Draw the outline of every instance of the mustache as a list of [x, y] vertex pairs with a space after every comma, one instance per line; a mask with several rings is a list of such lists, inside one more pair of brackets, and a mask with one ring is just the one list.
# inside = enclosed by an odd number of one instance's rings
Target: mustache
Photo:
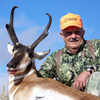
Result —
[[68, 41], [71, 42], [79, 41], [79, 38], [72, 38]]

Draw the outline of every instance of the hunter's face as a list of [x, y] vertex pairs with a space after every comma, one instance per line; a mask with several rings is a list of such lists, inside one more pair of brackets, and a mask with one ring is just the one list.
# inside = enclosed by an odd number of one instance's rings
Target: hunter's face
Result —
[[76, 53], [83, 41], [84, 31], [82, 28], [80, 28], [73, 26], [71, 26], [63, 30], [60, 34], [63, 39], [68, 50], [73, 53]]

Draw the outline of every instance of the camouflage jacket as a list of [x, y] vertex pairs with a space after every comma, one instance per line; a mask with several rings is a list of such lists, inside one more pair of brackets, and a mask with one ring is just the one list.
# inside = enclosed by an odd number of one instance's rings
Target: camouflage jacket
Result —
[[84, 40], [76, 54], [73, 54], [67, 51], [69, 50], [66, 47], [66, 46], [63, 47], [61, 56], [60, 60], [60, 64], [58, 68], [56, 65], [56, 56], [58, 51], [56, 51], [49, 56], [41, 66], [42, 67], [38, 70], [37, 71], [37, 75], [45, 78], [54, 78], [59, 81], [69, 86], [73, 86], [72, 85], [76, 78], [77, 76], [78, 78], [79, 74], [91, 66], [95, 66], [97, 71], [100, 71], [100, 40], [94, 39], [90, 40], [92, 41], [93, 49], [94, 47], [95, 60], [94, 60], [89, 52], [88, 47], [86, 43], [86, 40]]

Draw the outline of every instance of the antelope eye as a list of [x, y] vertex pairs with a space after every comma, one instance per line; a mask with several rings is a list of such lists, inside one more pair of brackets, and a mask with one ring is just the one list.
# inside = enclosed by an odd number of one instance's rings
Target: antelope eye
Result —
[[33, 54], [31, 53], [29, 53], [29, 57], [32, 58], [33, 58]]

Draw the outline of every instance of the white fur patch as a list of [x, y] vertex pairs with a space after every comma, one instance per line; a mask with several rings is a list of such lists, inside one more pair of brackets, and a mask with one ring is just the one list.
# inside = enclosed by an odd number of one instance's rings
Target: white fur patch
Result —
[[20, 64], [20, 66], [18, 67], [20, 70], [21, 72], [21, 69], [23, 73], [24, 71], [26, 68], [24, 68], [28, 66], [30, 62], [28, 61], [25, 63]]
[[33, 91], [31, 97], [30, 95], [30, 99], [27, 100], [75, 100], [75, 99], [70, 97], [66, 95], [64, 95], [56, 91], [52, 90], [48, 89], [50, 90], [44, 90], [38, 87], [35, 87]]

